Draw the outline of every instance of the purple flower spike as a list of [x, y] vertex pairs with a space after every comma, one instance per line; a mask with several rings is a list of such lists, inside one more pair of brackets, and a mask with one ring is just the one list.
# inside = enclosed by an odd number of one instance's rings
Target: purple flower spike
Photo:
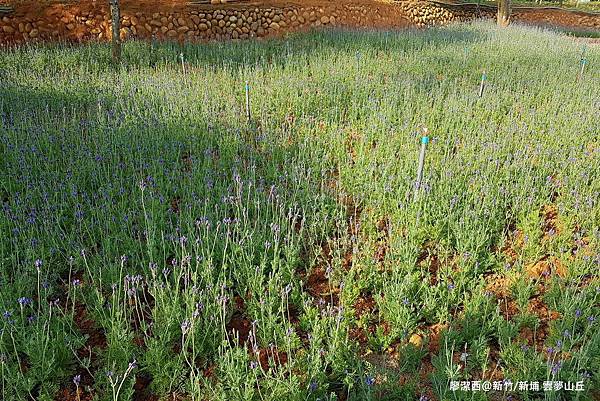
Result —
[[557, 375], [562, 365], [562, 364], [560, 361], [554, 364], [553, 365], [551, 370], [553, 375]]
[[18, 299], [18, 303], [22, 306], [31, 305], [32, 303], [32, 298], [22, 297]]

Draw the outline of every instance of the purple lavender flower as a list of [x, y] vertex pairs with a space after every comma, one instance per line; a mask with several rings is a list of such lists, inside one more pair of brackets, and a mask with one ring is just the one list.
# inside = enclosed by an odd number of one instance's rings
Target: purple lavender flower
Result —
[[191, 326], [191, 325], [190, 321], [186, 319], [182, 322], [181, 327], [182, 332], [185, 336], [189, 330]]
[[79, 386], [81, 379], [81, 375], [76, 375], [73, 379], [73, 383], [74, 383], [76, 387], [80, 387]]
[[309, 385], [309, 390], [311, 393], [317, 390], [318, 386], [318, 384], [313, 379]]
[[365, 378], [365, 384], [370, 387], [374, 385], [375, 381], [375, 378], [371, 376], [367, 375]]
[[42, 265], [43, 263], [41, 259], [36, 259], [34, 263], [35, 267], [39, 274]]
[[252, 369], [256, 369], [258, 366], [257, 362], [253, 361], [251, 361], [250, 364], [250, 368]]
[[31, 305], [32, 303], [32, 299], [30, 298], [25, 297], [21, 297], [18, 299], [18, 303], [22, 306]]
[[560, 361], [552, 365], [551, 371], [553, 375], [557, 375], [562, 365], [562, 361], [561, 363]]
[[580, 309], [577, 309], [575, 312], [575, 317], [578, 318], [580, 317], [582, 313]]
[[588, 319], [587, 319], [590, 325], [594, 323], [596, 319], [596, 317], [594, 316], [589, 316]]

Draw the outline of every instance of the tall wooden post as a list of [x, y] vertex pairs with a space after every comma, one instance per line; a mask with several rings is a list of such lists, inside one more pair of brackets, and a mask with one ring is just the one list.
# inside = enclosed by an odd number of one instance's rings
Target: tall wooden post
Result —
[[507, 27], [510, 23], [510, 19], [511, 9], [510, 0], [498, 0], [497, 24], [502, 27]]
[[121, 25], [120, 16], [120, 7], [119, 0], [109, 0], [110, 4], [111, 15], [112, 25], [112, 58], [114, 63], [116, 64], [120, 63], [121, 55], [121, 48], [120, 29]]

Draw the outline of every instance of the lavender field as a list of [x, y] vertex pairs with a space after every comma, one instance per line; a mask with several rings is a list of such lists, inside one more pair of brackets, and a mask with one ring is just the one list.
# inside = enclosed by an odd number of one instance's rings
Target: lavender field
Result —
[[[195, 45], [126, 42], [121, 67], [112, 67], [107, 44], [32, 46], [0, 52], [0, 400], [599, 400], [600, 388], [600, 50], [555, 33], [516, 26], [504, 30], [479, 22], [425, 31], [304, 33], [277, 40]], [[423, 180], [415, 185], [422, 135], [428, 135]], [[250, 121], [246, 115], [245, 82], [249, 83]]]

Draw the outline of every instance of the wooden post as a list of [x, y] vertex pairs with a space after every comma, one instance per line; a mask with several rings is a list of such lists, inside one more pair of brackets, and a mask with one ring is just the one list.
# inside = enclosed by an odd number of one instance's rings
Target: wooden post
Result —
[[498, 0], [498, 5], [497, 22], [498, 26], [507, 27], [510, 23], [510, 19], [511, 7], [510, 0]]
[[119, 0], [109, 0], [110, 4], [112, 27], [112, 58], [114, 63], [116, 64], [120, 63], [121, 57], [121, 48], [120, 29], [121, 25], [120, 16], [120, 5]]

